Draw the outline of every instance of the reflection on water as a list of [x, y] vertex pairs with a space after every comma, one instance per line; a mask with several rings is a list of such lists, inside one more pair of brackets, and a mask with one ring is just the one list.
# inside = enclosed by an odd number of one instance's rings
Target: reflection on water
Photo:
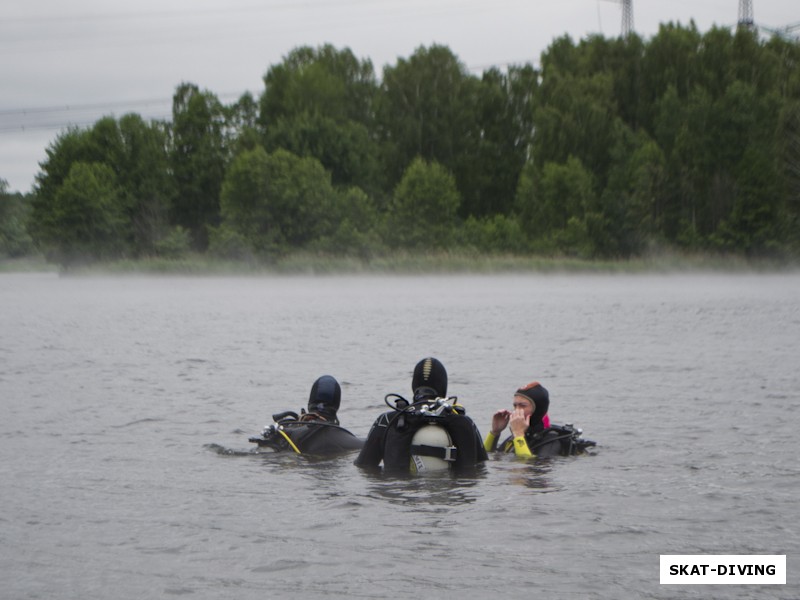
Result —
[[539, 459], [521, 460], [513, 456], [503, 456], [494, 461], [493, 466], [502, 472], [502, 479], [513, 485], [525, 487], [540, 493], [555, 492], [559, 490], [551, 481], [549, 476], [556, 462], [572, 459], [553, 457]]
[[419, 508], [427, 510], [431, 507], [440, 507], [444, 512], [454, 505], [471, 503], [475, 501], [479, 493], [477, 485], [486, 478], [485, 468], [472, 469], [472, 476], [447, 472], [435, 472], [424, 475], [411, 475], [389, 474], [373, 470], [361, 470], [360, 474], [367, 483], [367, 488], [371, 496], [386, 500], [393, 504]]

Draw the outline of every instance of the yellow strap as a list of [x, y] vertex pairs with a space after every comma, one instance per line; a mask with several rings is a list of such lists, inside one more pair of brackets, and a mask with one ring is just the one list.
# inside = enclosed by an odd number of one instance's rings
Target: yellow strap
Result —
[[293, 442], [289, 436], [282, 429], [278, 429], [279, 432], [286, 440], [297, 454], [301, 454], [300, 450], [297, 447]]
[[490, 430], [487, 434], [484, 443], [484, 448], [487, 452], [491, 452], [495, 449], [496, 445], [496, 439]]

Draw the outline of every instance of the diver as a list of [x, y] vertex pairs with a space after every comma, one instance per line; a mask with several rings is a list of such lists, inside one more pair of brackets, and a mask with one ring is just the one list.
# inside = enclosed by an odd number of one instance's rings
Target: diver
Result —
[[341, 400], [341, 388], [335, 377], [324, 375], [316, 380], [311, 388], [307, 411], [301, 408], [301, 414], [289, 411], [273, 415], [274, 422], [263, 430], [260, 437], [251, 437], [249, 441], [258, 444], [259, 448], [269, 448], [277, 452], [292, 451], [298, 454], [321, 456], [337, 455], [357, 450], [363, 446], [363, 441], [346, 429], [340, 426], [337, 414]]
[[[429, 357], [420, 361], [415, 367], [412, 380], [413, 398], [411, 402], [397, 394], [387, 394], [385, 401], [391, 410], [380, 415], [373, 424], [362, 449], [355, 462], [357, 466], [367, 468], [378, 468], [382, 461], [384, 471], [420, 473], [432, 471], [458, 470], [473, 467], [489, 458], [482, 444], [479, 431], [455, 397], [447, 397], [447, 373], [442, 363], [435, 358]], [[394, 398], [394, 407], [389, 401]]]
[[[516, 390], [513, 400], [513, 412], [503, 408], [494, 413], [490, 431], [485, 438], [484, 447], [488, 451], [514, 452], [517, 457], [523, 458], [561, 456], [566, 456], [584, 453], [588, 447], [596, 446], [595, 442], [581, 438], [582, 431], [570, 424], [562, 425], [551, 424], [548, 417], [549, 403], [549, 392], [538, 382], [534, 381]], [[508, 426], [512, 434], [498, 446], [498, 441], [502, 431]]]

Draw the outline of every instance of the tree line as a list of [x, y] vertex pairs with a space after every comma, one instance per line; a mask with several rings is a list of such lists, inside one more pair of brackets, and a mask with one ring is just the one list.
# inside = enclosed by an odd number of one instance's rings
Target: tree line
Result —
[[540, 65], [522, 64], [473, 75], [446, 46], [421, 47], [377, 76], [371, 62], [331, 46], [297, 48], [267, 71], [260, 97], [245, 94], [227, 106], [212, 93], [188, 82], [179, 85], [174, 94], [171, 121], [146, 121], [136, 114], [102, 118], [89, 128], [64, 130], [49, 146], [31, 195], [12, 194], [0, 183], [0, 254], [17, 255], [38, 251], [65, 267], [86, 260], [180, 256], [194, 251], [225, 258], [268, 262], [297, 251], [370, 258], [401, 249], [413, 252], [464, 250], [486, 253], [555, 255], [588, 258], [628, 258], [668, 249], [760, 256], [797, 256], [800, 249], [800, 44], [777, 37], [762, 41], [754, 31], [715, 28], [703, 34], [694, 27], [670, 23], [647, 41], [635, 35], [615, 39], [593, 36], [575, 43], [568, 35], [555, 40], [541, 56]]

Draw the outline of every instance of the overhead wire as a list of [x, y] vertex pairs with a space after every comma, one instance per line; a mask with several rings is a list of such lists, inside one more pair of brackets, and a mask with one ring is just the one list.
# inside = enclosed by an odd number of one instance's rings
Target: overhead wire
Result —
[[[121, 21], [127, 26], [131, 19], [191, 19], [211, 16], [284, 13], [291, 11], [312, 12], [323, 8], [339, 10], [349, 8], [364, 9], [361, 15], [343, 14], [339, 23], [350, 25], [360, 17], [391, 20], [403, 16], [422, 18], [440, 15], [463, 14], [487, 10], [498, 10], [497, 4], [488, 5], [480, 0], [455, 0], [440, 3], [420, 2], [411, 7], [409, 1], [385, 0], [307, 0], [300, 2], [279, 1], [266, 4], [183, 10], [154, 10], [111, 12], [84, 14], [6, 16], [0, 23], [0, 32], [8, 35], [0, 35], [0, 46], [10, 52], [14, 52], [14, 46], [27, 45], [26, 52], [46, 53], [50, 44], [61, 46], [65, 40], [78, 34], [74, 29], [62, 28], [53, 34], [43, 32], [36, 34], [35, 27], [53, 22], [75, 24], [88, 24]], [[171, 98], [150, 99], [84, 104], [70, 104], [50, 106], [14, 107], [0, 110], [0, 134], [33, 130], [61, 129], [71, 126], [91, 125], [98, 115], [121, 110], [127, 113], [143, 106], [154, 107], [148, 114], [153, 118], [168, 118], [171, 114]], [[235, 31], [218, 26], [212, 35], [215, 41], [222, 41], [234, 36], [238, 39], [252, 35], [265, 36], [264, 24], [250, 19], [247, 23], [257, 25], [243, 32], [239, 22]], [[104, 47], [140, 46], [141, 41], [134, 30], [127, 35], [115, 35]], [[95, 48], [92, 38], [103, 39], [110, 33], [102, 29], [89, 36], [80, 36], [81, 43], [68, 47], [72, 51], [91, 50]], [[176, 34], [184, 39], [207, 34], [185, 27]], [[160, 37], [151, 30], [148, 45], [158, 44]], [[488, 65], [492, 68], [527, 62], [523, 60], [516, 63], [505, 62]], [[22, 34], [12, 35], [19, 30], [19, 25], [30, 29]], [[504, 4], [519, 4], [521, 0], [505, 0]], [[171, 34], [169, 40], [162, 38], [163, 42], [173, 42], [177, 39]], [[320, 16], [326, 23], [330, 25], [330, 16]], [[484, 67], [467, 67], [472, 73]]]
[[[135, 113], [137, 108], [150, 106], [151, 110], [141, 111], [143, 118], [158, 120], [170, 119], [172, 115], [172, 98], [152, 98], [136, 100], [95, 103], [25, 107], [0, 110], [0, 134], [17, 133], [38, 130], [55, 130], [93, 125], [101, 116], [112, 116], [118, 113], [125, 114]], [[241, 97], [241, 94], [228, 93], [215, 96], [223, 101]]]
[[[31, 130], [55, 130], [93, 125], [97, 120], [99, 115], [106, 116], [118, 113], [127, 114], [134, 112], [136, 107], [154, 107], [153, 111], [145, 111], [143, 117], [158, 120], [172, 118], [172, 97], [131, 100], [123, 100], [100, 103], [70, 104], [43, 106], [19, 107], [8, 109], [0, 109], [0, 135]], [[526, 64], [525, 60], [512, 61], [466, 66], [467, 71], [478, 73], [495, 68], [501, 69]], [[222, 101], [233, 101], [248, 92], [232, 93], [215, 94], [216, 98]], [[79, 116], [88, 113], [93, 116]], [[49, 120], [42, 121], [42, 116]], [[528, 65], [534, 61], [527, 61]]]

